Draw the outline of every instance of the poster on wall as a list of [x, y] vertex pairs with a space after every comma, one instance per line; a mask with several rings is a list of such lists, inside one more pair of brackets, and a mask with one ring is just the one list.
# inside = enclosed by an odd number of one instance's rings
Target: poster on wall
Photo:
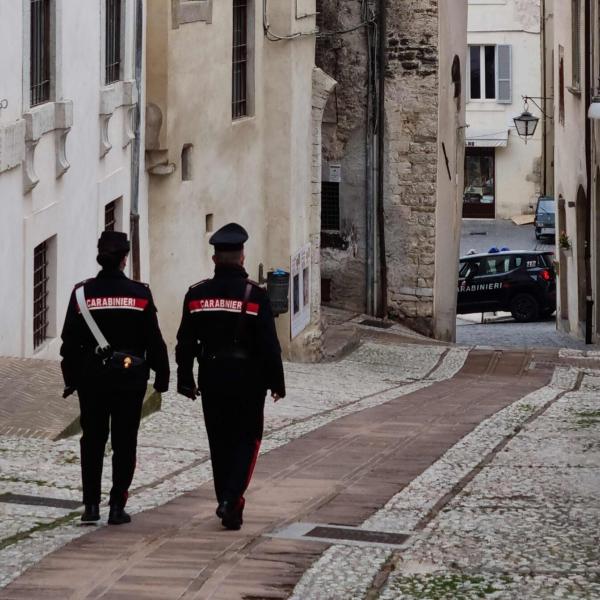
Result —
[[311, 244], [307, 244], [292, 256], [291, 263], [291, 327], [291, 335], [292, 339], [302, 332], [309, 324], [311, 311], [310, 298]]

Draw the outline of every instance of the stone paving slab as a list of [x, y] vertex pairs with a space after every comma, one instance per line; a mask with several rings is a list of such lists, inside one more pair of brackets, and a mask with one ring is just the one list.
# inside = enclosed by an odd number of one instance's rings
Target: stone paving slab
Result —
[[[530, 359], [518, 353], [507, 355], [485, 352], [475, 352], [457, 377], [332, 421], [262, 456], [249, 495], [244, 527], [241, 532], [224, 532], [215, 518], [212, 486], [209, 482], [163, 506], [137, 515], [132, 525], [120, 528], [104, 528], [74, 541], [48, 557], [0, 592], [0, 598], [173, 598], [286, 598], [303, 573], [327, 547], [321, 543], [267, 539], [261, 535], [293, 521], [358, 525], [379, 508], [487, 417], [548, 382], [548, 371], [530, 371], [524, 367]], [[149, 572], [167, 577], [147, 579]]]
[[78, 416], [79, 411], [77, 402], [62, 399], [63, 381], [59, 363], [55, 361], [0, 357], [0, 435], [8, 435], [46, 439], [56, 439]]

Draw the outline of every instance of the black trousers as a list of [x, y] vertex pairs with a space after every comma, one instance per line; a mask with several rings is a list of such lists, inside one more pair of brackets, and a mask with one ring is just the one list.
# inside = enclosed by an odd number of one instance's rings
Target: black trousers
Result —
[[219, 503], [225, 501], [236, 503], [242, 500], [253, 473], [261, 443], [263, 432], [265, 393], [261, 392], [235, 398], [225, 397], [215, 394], [202, 394], [202, 401], [205, 423], [209, 442], [215, 492]]
[[99, 504], [101, 496], [101, 484], [104, 454], [110, 430], [113, 453], [112, 458], [112, 488], [110, 492], [110, 504], [125, 507], [129, 488], [133, 479], [136, 461], [137, 438], [145, 389], [130, 391], [118, 391], [98, 389], [78, 389], [82, 435], [80, 442], [83, 491], [83, 504]]

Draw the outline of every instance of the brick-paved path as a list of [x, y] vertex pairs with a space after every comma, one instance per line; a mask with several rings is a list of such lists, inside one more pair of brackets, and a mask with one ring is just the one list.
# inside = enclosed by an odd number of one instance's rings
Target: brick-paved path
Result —
[[63, 383], [59, 362], [54, 361], [0, 357], [0, 435], [54, 439], [62, 433], [77, 417], [79, 413], [77, 398], [62, 399]]
[[473, 351], [458, 376], [385, 404], [344, 417], [261, 457], [247, 500], [244, 528], [239, 532], [224, 532], [214, 515], [215, 503], [210, 483], [163, 506], [136, 516], [130, 526], [103, 528], [73, 542], [49, 556], [0, 592], [0, 599], [90, 598], [119, 599], [250, 599], [287, 597], [306, 569], [328, 546], [323, 543], [275, 539], [262, 536], [285, 524], [300, 521], [358, 526], [485, 418], [550, 381], [555, 356], [548, 352], [539, 369], [531, 368], [532, 355], [521, 352]]

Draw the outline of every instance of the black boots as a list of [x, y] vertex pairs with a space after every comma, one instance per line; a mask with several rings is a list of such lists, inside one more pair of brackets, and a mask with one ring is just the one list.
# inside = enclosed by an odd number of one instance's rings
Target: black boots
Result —
[[84, 512], [81, 517], [81, 522], [84, 524], [93, 524], [100, 520], [99, 508], [99, 504], [86, 504]]
[[129, 523], [131, 522], [131, 518], [129, 514], [123, 509], [125, 508], [115, 505], [111, 505], [110, 508], [108, 520], [108, 524], [115, 525], [119, 525]]
[[217, 515], [221, 517], [222, 525], [229, 530], [239, 530], [243, 523], [243, 512], [245, 504], [244, 498], [241, 498], [235, 502], [225, 501], [220, 504], [217, 510]]

